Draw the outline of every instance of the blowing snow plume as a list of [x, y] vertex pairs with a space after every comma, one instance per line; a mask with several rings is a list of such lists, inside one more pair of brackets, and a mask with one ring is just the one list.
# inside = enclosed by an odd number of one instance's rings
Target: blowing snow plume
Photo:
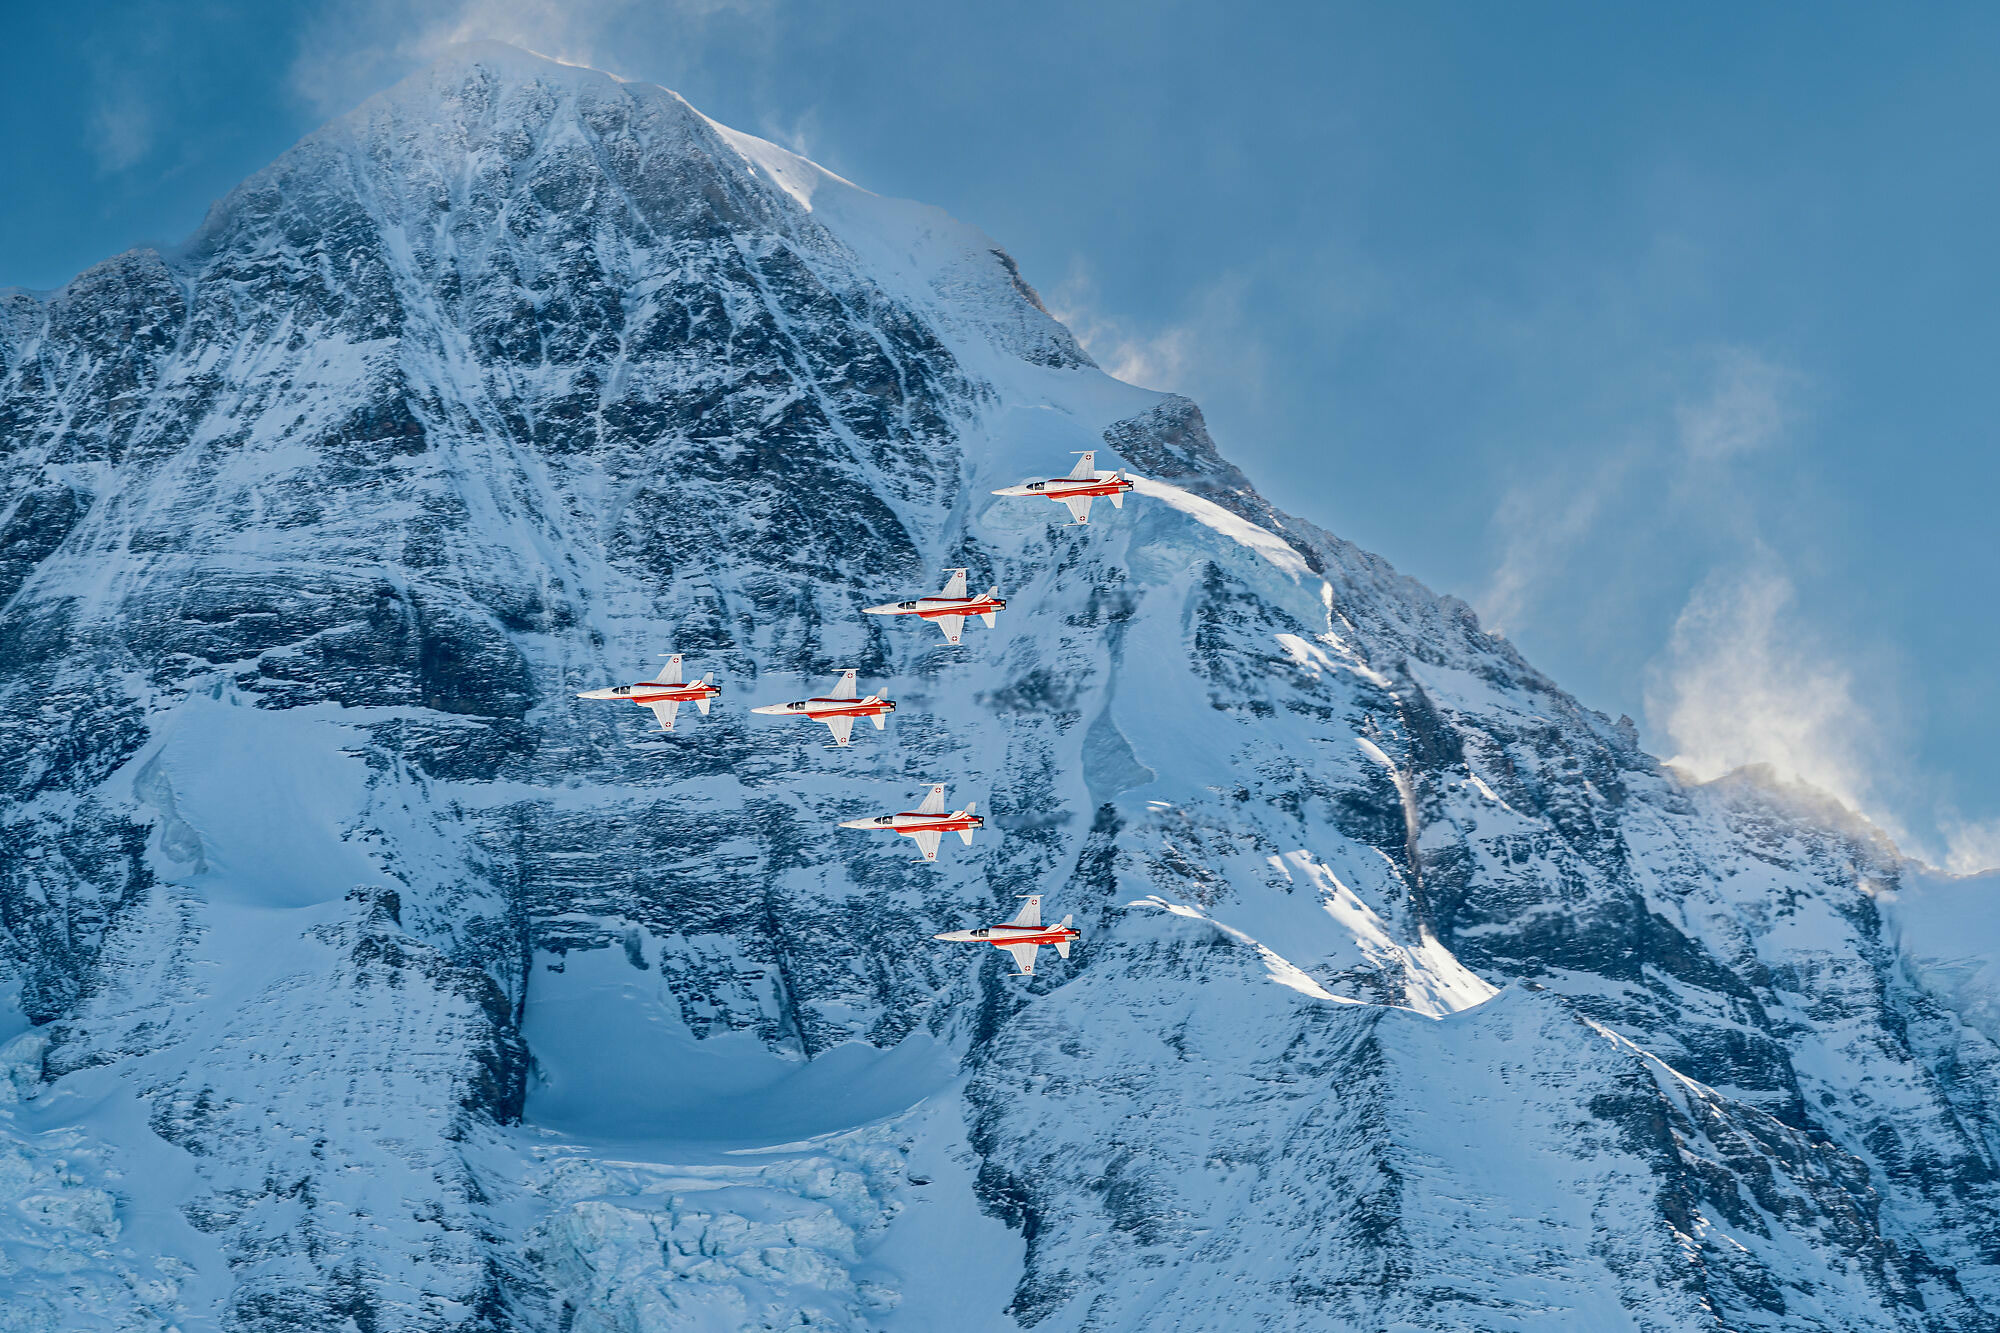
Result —
[[1767, 765], [1783, 778], [1813, 785], [1859, 809], [1869, 788], [1876, 728], [1857, 703], [1851, 673], [1816, 653], [1788, 617], [1796, 595], [1789, 578], [1765, 569], [1735, 577], [1712, 576], [1696, 590], [1674, 625], [1668, 663], [1647, 693], [1648, 716], [1673, 746], [1672, 764], [1705, 781], [1748, 765]]

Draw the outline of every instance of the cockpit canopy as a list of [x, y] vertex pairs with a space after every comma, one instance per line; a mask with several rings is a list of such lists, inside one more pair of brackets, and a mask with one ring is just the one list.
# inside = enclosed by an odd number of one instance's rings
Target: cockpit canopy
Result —
[[802, 710], [806, 707], [807, 701], [802, 700], [800, 701], [794, 701], [786, 705], [789, 709]]

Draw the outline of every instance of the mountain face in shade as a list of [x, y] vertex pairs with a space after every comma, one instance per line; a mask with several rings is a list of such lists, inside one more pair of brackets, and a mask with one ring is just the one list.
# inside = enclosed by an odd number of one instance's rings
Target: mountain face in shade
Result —
[[[494, 46], [464, 48], [310, 137], [225, 199], [182, 252], [119, 255], [54, 294], [0, 293], [0, 1264], [0, 1329], [643, 1331], [677, 1329], [1991, 1330], [2000, 1327], [2000, 1005], [1992, 883], [1932, 876], [1829, 802], [1748, 774], [1689, 788], [1444, 598], [1265, 500], [1215, 450], [1196, 405], [1103, 375], [990, 239], [930, 208], [880, 198], [653, 89]], [[935, 780], [990, 819], [933, 865], [838, 820], [907, 808]], [[963, 565], [1009, 607], [951, 649], [929, 625], [857, 614]], [[1124, 506], [1072, 528], [1061, 506], [989, 494], [1090, 450], [1141, 479]], [[1028, 892], [1085, 933], [1023, 981], [998, 951], [932, 943], [931, 934], [1007, 919]], [[746, 705], [810, 696], [848, 666], [900, 708], [838, 751], [818, 724], [749, 716]], [[574, 693], [644, 676], [671, 650], [726, 691], [663, 737], [644, 711]]]

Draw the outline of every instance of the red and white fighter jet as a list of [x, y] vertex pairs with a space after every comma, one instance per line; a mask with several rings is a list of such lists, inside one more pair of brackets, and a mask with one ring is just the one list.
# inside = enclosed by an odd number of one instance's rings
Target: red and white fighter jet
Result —
[[915, 615], [938, 625], [950, 645], [960, 645], [964, 622], [968, 617], [979, 616], [990, 629], [996, 625], [997, 611], [1006, 607], [1006, 601], [999, 597], [997, 585], [981, 596], [967, 597], [967, 569], [959, 568], [947, 571], [949, 578], [941, 592], [930, 596], [864, 608], [866, 614], [898, 616]]
[[1120, 470], [1104, 472], [1094, 468], [1095, 451], [1080, 453], [1079, 461], [1067, 477], [1046, 479], [997, 490], [993, 494], [1003, 496], [1037, 496], [1064, 503], [1073, 515], [1073, 525], [1087, 525], [1092, 499], [1100, 497], [1109, 498], [1114, 507], [1121, 508], [1125, 493], [1134, 489], [1135, 483]]
[[857, 819], [841, 822], [840, 827], [873, 831], [889, 831], [914, 839], [920, 850], [924, 861], [936, 861], [942, 834], [955, 831], [967, 845], [971, 844], [974, 830], [983, 827], [984, 819], [975, 813], [975, 801], [957, 812], [946, 812], [945, 784], [932, 785], [917, 810]]
[[708, 716], [713, 700], [722, 692], [713, 682], [713, 672], [708, 673], [698, 682], [684, 683], [682, 654], [665, 655], [668, 665], [663, 679], [582, 692], [576, 696], [581, 699], [629, 701], [651, 709], [663, 731], [672, 733], [680, 704], [693, 702], [703, 716]]
[[1072, 916], [1066, 915], [1058, 925], [1046, 926], [1041, 925], [1041, 895], [1028, 895], [1022, 910], [1012, 922], [973, 930], [939, 933], [932, 938], [942, 941], [990, 944], [1009, 951], [1019, 970], [1014, 975], [1032, 976], [1038, 949], [1043, 945], [1053, 945], [1061, 958], [1067, 959], [1072, 942], [1080, 938], [1080, 932], [1072, 927]]
[[895, 710], [896, 704], [877, 693], [857, 699], [857, 671], [849, 668], [840, 674], [830, 695], [791, 702], [756, 707], [750, 710], [756, 714], [813, 718], [828, 724], [837, 747], [849, 746], [853, 725], [857, 718], [868, 717], [879, 731], [886, 727], [886, 714]]

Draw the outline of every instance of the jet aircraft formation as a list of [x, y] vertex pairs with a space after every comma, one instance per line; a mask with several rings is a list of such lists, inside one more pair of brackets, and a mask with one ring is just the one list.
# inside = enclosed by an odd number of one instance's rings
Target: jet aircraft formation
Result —
[[[825, 696], [752, 707], [752, 714], [812, 719], [826, 724], [838, 749], [850, 747], [855, 720], [867, 717], [880, 732], [897, 706], [881, 689], [861, 697], [856, 669], [845, 669]], [[967, 846], [985, 821], [972, 801], [956, 812], [947, 809], [946, 784], [934, 784], [915, 810], [842, 821], [839, 827], [897, 834], [914, 840], [925, 862], [936, 862], [944, 834], [956, 832]], [[977, 616], [990, 629], [1007, 603], [996, 586], [981, 595], [967, 595], [968, 569], [953, 568], [939, 593], [862, 608], [867, 615], [915, 616], [939, 626], [948, 645], [960, 646], [966, 620]], [[1041, 925], [1041, 895], [1028, 895], [1021, 911], [1012, 922], [934, 935], [940, 941], [987, 944], [1007, 950], [1016, 964], [1016, 975], [1032, 976], [1039, 947], [1051, 944], [1064, 959], [1078, 936], [1070, 915], [1054, 926]], [[682, 654], [670, 654], [660, 679], [583, 691], [579, 699], [627, 701], [650, 709], [662, 732], [673, 733], [681, 704], [693, 703], [704, 718], [721, 691], [708, 672], [697, 682], [685, 682]], [[1067, 476], [1031, 481], [993, 491], [993, 495], [1045, 498], [1067, 506], [1074, 526], [1087, 526], [1093, 499], [1107, 497], [1116, 509], [1136, 484], [1121, 470], [1096, 470], [1094, 451], [1085, 451]]]

